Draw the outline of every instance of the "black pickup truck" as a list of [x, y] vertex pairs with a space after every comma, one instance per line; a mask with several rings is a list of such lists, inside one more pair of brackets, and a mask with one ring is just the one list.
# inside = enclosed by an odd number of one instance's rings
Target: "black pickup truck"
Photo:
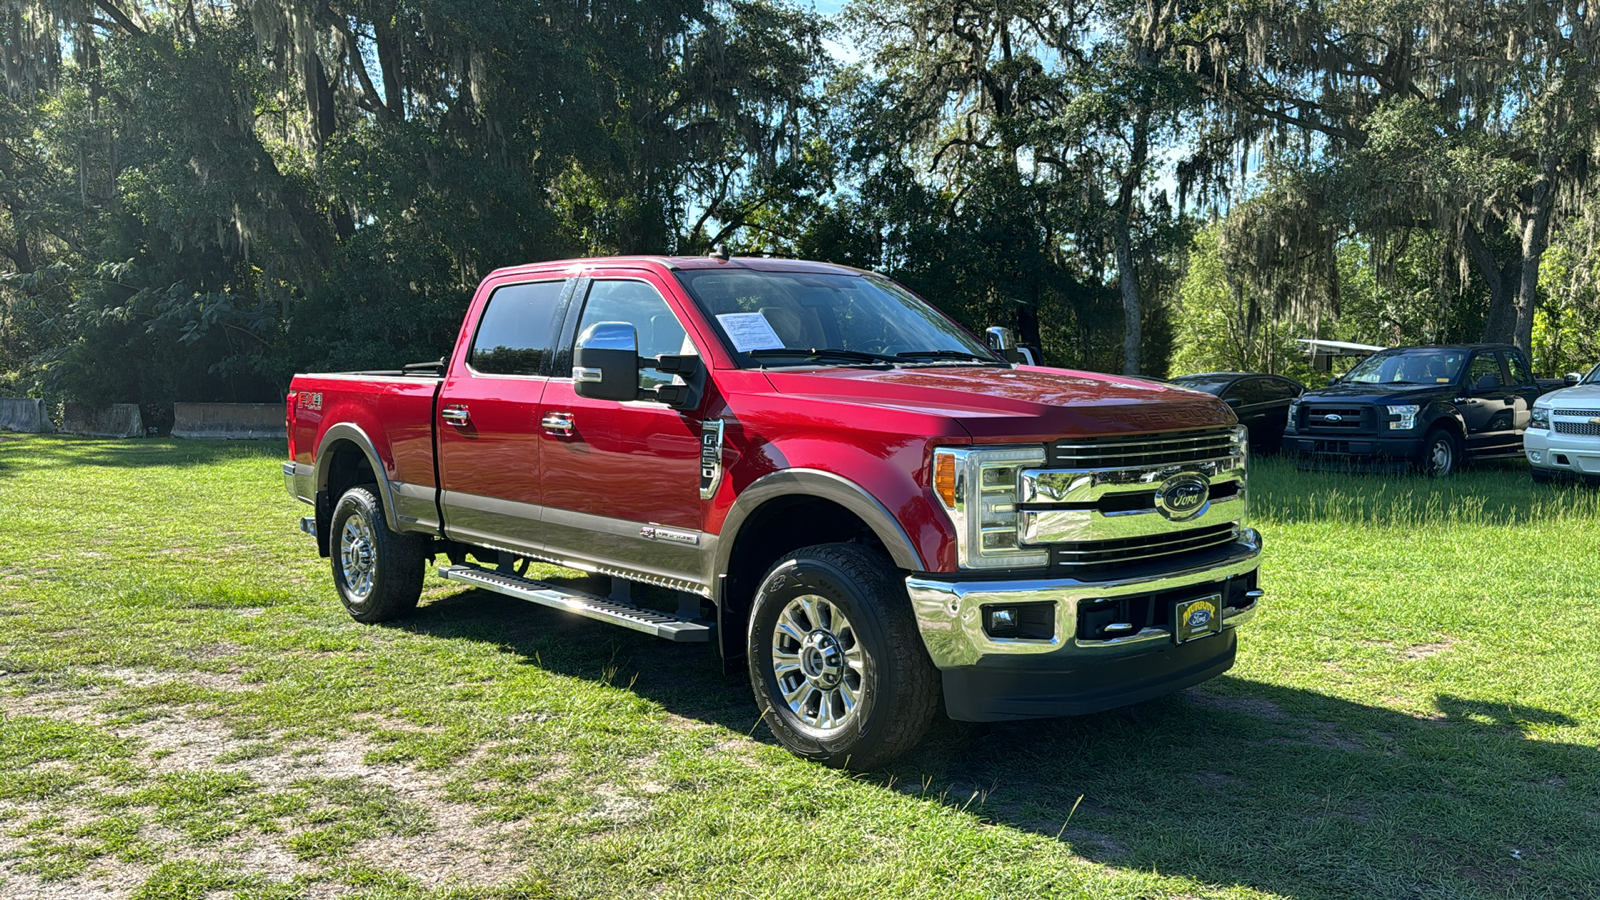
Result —
[[1408, 464], [1431, 476], [1449, 475], [1466, 458], [1518, 457], [1534, 400], [1548, 389], [1534, 378], [1525, 353], [1509, 344], [1472, 344], [1400, 348], [1382, 351], [1367, 358], [1324, 388], [1307, 391], [1290, 409], [1282, 448], [1305, 462], [1368, 465]]

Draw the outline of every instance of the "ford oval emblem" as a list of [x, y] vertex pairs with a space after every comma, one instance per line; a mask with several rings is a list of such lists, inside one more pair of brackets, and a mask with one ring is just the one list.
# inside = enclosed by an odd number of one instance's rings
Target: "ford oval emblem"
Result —
[[1179, 521], [1189, 519], [1201, 513], [1206, 507], [1209, 496], [1209, 481], [1198, 472], [1182, 472], [1168, 479], [1157, 488], [1155, 496], [1155, 507], [1168, 520]]
[[1339, 414], [1329, 414], [1324, 417], [1325, 422], [1337, 423], [1341, 421], [1343, 417]]

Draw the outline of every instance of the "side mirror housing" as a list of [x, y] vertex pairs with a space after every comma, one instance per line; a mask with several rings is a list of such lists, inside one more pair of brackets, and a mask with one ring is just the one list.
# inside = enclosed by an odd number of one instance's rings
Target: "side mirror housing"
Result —
[[655, 388], [655, 399], [677, 410], [686, 411], [698, 408], [707, 378], [706, 367], [698, 355], [663, 355], [655, 360], [654, 368], [663, 373], [677, 376], [685, 383], [680, 385], [671, 384]]
[[576, 395], [590, 399], [629, 401], [639, 398], [639, 365], [637, 332], [633, 325], [622, 322], [600, 322], [589, 327], [578, 339], [574, 352], [572, 376]]
[[993, 326], [986, 329], [985, 336], [988, 347], [996, 352], [1008, 362], [1014, 365], [1024, 362], [1025, 357], [1017, 345], [1011, 329], [999, 326]]
[[1562, 380], [1564, 386], [1569, 387], [1577, 385], [1581, 380], [1582, 376], [1579, 373], [1574, 372], [1565, 374]]

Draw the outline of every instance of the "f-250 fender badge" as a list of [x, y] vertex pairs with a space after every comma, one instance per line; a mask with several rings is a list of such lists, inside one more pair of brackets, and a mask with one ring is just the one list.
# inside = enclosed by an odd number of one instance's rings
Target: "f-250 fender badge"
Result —
[[671, 542], [694, 546], [699, 544], [699, 536], [692, 532], [678, 530], [652, 525], [641, 526], [640, 536], [645, 539]]
[[724, 435], [724, 421], [720, 419], [712, 419], [703, 421], [701, 444], [701, 468], [699, 486], [699, 497], [704, 500], [714, 497], [722, 476], [722, 454]]

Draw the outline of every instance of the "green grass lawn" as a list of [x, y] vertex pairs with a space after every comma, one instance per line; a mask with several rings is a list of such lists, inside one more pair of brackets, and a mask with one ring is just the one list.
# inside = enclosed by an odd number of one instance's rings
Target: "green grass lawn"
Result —
[[743, 679], [726, 679], [707, 647], [676, 645], [432, 580], [417, 615], [393, 627], [358, 626], [342, 612], [313, 544], [294, 527], [304, 508], [283, 493], [278, 445], [0, 436], [0, 897], [1040, 897], [1593, 897], [1600, 894], [1600, 505], [1592, 488], [1533, 486], [1523, 466], [1483, 466], [1438, 484], [1407, 476], [1307, 474], [1270, 459], [1254, 468], [1252, 521], [1266, 534], [1264, 611], [1244, 629], [1237, 668], [1205, 686], [1124, 710], [1074, 719], [989, 726], [941, 724], [921, 749], [886, 772], [853, 776], [792, 759], [765, 734]]

